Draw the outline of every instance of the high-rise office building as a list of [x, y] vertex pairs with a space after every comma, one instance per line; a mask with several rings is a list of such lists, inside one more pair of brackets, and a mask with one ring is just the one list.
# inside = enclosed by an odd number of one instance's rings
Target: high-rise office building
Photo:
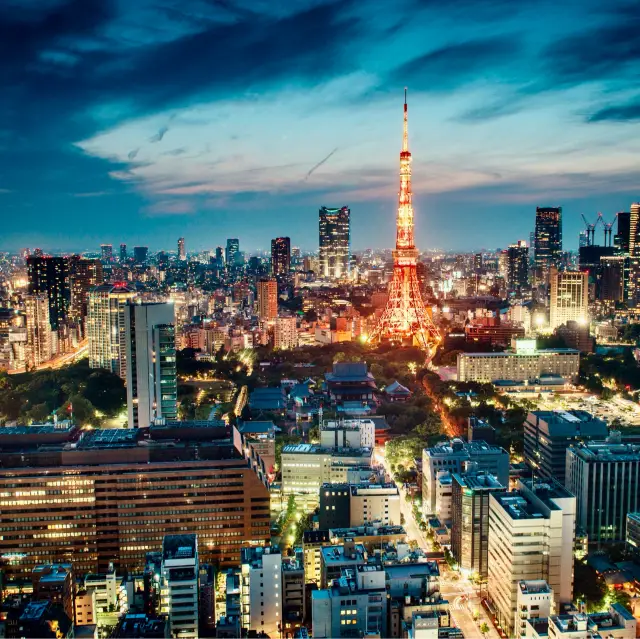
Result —
[[122, 379], [126, 379], [126, 345], [125, 332], [126, 328], [124, 310], [127, 302], [135, 297], [136, 293], [135, 289], [129, 287], [124, 283], [100, 285], [90, 290], [87, 321], [87, 328], [89, 359], [90, 368], [103, 368], [119, 375]]
[[197, 534], [179, 534], [177, 535], [166, 535], [163, 540], [162, 555], [162, 609], [168, 612], [170, 636], [182, 639], [194, 639], [198, 638], [199, 608], [198, 583], [199, 579], [199, 559]]
[[554, 329], [572, 320], [583, 324], [588, 321], [588, 273], [579, 271], [559, 271], [554, 267], [550, 268], [550, 328]]
[[632, 203], [630, 210], [629, 251], [630, 263], [630, 270], [628, 296], [629, 304], [636, 307], [640, 302], [640, 203]]
[[235, 238], [228, 238], [226, 244], [226, 250], [225, 254], [226, 262], [226, 266], [230, 268], [236, 266], [236, 257], [239, 252], [239, 239]]
[[343, 279], [348, 277], [350, 273], [350, 210], [347, 206], [340, 208], [333, 208], [321, 207], [319, 211], [319, 262], [320, 276], [329, 279]]
[[170, 303], [150, 303], [138, 304], [129, 302], [124, 307], [125, 338], [126, 348], [126, 384], [129, 427], [147, 428], [155, 418], [163, 417], [173, 420], [177, 415], [177, 381], [174, 304]]
[[626, 299], [626, 292], [628, 289], [628, 257], [621, 255], [614, 256], [602, 256], [600, 259], [600, 280], [598, 290], [598, 299], [604, 302], [612, 303], [621, 302]]
[[25, 299], [26, 325], [26, 364], [30, 367], [38, 366], [52, 358], [52, 348], [51, 329], [49, 315], [49, 306], [47, 298], [43, 295], [28, 295]]
[[95, 259], [85, 259], [75, 256], [70, 261], [70, 285], [71, 299], [69, 317], [74, 323], [84, 331], [84, 326], [88, 311], [88, 299], [90, 289], [103, 283], [103, 274], [102, 261]]
[[167, 422], [147, 429], [98, 429], [82, 432], [75, 427], [31, 426], [3, 427], [0, 431], [0, 491], [2, 495], [0, 555], [17, 558], [2, 567], [6, 575], [24, 577], [46, 557], [48, 563], [72, 562], [76, 574], [106, 572], [113, 561], [118, 571], [143, 572], [147, 552], [161, 551], [164, 536], [189, 532], [198, 535], [200, 561], [223, 567], [237, 567], [240, 562], [240, 547], [261, 543], [269, 538], [270, 495], [267, 488], [234, 445], [224, 422]]
[[537, 206], [536, 211], [534, 256], [534, 264], [539, 281], [546, 283], [546, 278], [552, 266], [559, 267], [561, 262], [562, 244], [562, 207], [555, 207], [541, 208]]
[[596, 418], [586, 411], [576, 410], [570, 411], [533, 411], [529, 412], [524, 424], [524, 459], [538, 478], [555, 479], [564, 485], [567, 450], [571, 445], [580, 442], [592, 440], [604, 440], [608, 434], [607, 422]]
[[528, 273], [529, 267], [529, 250], [524, 240], [520, 240], [515, 244], [509, 246], [507, 250], [507, 284], [510, 291], [515, 292], [519, 292], [528, 287], [529, 281]]
[[271, 321], [275, 320], [278, 314], [278, 290], [277, 281], [273, 278], [262, 278], [257, 283], [257, 297], [258, 317], [262, 320]]
[[128, 257], [127, 250], [127, 246], [125, 243], [121, 243], [119, 249], [119, 260], [121, 264], [123, 264], [127, 262]]
[[134, 246], [133, 253], [134, 262], [138, 265], [146, 265], [148, 258], [148, 247], [144, 246]]
[[49, 306], [49, 317], [52, 330], [58, 330], [62, 324], [66, 322], [70, 303], [69, 276], [69, 264], [67, 258], [61, 257], [42, 256], [38, 257], [33, 256], [27, 259], [29, 285], [28, 290], [30, 295], [46, 295]]
[[290, 237], [279, 237], [271, 240], [271, 258], [272, 274], [275, 276], [288, 274], [291, 266], [291, 256]]
[[225, 262], [225, 251], [224, 247], [218, 246], [215, 250], [215, 259], [218, 266], [218, 267], [222, 268], [224, 266]]
[[588, 536], [589, 542], [599, 545], [615, 542], [623, 542], [625, 538], [627, 513], [640, 511], [640, 445], [623, 443], [618, 435], [611, 435], [606, 441], [592, 441], [570, 447], [567, 451], [565, 483], [567, 487], [577, 497], [577, 524]]
[[106, 263], [111, 263], [113, 260], [113, 248], [112, 244], [101, 244], [101, 260]]
[[178, 259], [182, 261], [186, 260], [185, 239], [182, 237], [178, 239]]
[[631, 215], [630, 211], [628, 212], [621, 211], [617, 215], [617, 231], [614, 240], [614, 245], [619, 251], [621, 253], [625, 255], [629, 255], [630, 249]]
[[457, 438], [449, 442], [442, 442], [423, 450], [423, 481], [422, 490], [423, 512], [427, 515], [435, 513], [436, 499], [436, 485], [438, 473], [443, 470], [453, 473], [462, 473], [469, 462], [475, 462], [477, 470], [489, 472], [497, 478], [498, 482], [504, 486], [508, 485], [509, 475], [509, 454], [502, 448], [490, 445], [483, 441], [473, 441], [467, 443]]
[[462, 571], [471, 574], [475, 574], [483, 581], [487, 579], [488, 571], [489, 502], [489, 498], [492, 493], [506, 492], [506, 488], [490, 473], [472, 471], [465, 473], [452, 473], [451, 524], [451, 550]]
[[516, 636], [516, 626], [519, 619], [517, 608], [519, 581], [545, 579], [553, 591], [557, 610], [561, 604], [573, 602], [573, 553], [576, 518], [576, 498], [558, 482], [541, 483], [530, 480], [520, 480], [517, 491], [505, 493], [491, 493], [489, 500], [488, 583], [488, 598], [495, 609], [497, 621], [509, 637]]

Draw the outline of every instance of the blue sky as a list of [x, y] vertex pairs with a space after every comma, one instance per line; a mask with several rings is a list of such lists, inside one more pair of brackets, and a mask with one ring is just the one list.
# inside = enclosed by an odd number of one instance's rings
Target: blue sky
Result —
[[229, 237], [239, 237], [244, 251], [265, 248], [272, 237], [289, 234], [294, 245], [316, 248], [318, 206], [351, 206], [353, 248], [392, 245], [402, 116], [402, 88], [409, 86], [410, 142], [413, 159], [417, 244], [422, 248], [469, 249], [494, 248], [529, 236], [536, 205], [563, 205], [567, 248], [575, 247], [582, 213], [593, 219], [600, 210], [607, 220], [640, 198], [640, 3], [623, 1], [473, 0], [359, 0], [333, 2], [285, 0], [4, 0], [0, 5], [0, 207], [4, 250], [26, 246], [68, 250], [92, 249], [103, 241], [173, 248], [178, 235], [186, 238], [188, 250], [213, 248]]

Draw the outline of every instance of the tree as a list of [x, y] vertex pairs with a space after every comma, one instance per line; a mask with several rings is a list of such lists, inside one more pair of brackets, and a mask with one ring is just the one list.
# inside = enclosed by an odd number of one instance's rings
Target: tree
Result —
[[483, 636], [484, 638], [488, 634], [490, 629], [487, 623], [485, 622], [484, 622], [480, 625], [479, 629]]
[[57, 411], [58, 419], [70, 419], [73, 415], [73, 421], [80, 426], [88, 425], [99, 426], [101, 421], [96, 415], [96, 410], [90, 401], [77, 394], [69, 397], [68, 401]]
[[50, 417], [50, 412], [46, 403], [41, 403], [33, 406], [24, 413], [24, 417], [28, 423], [42, 423], [46, 422]]

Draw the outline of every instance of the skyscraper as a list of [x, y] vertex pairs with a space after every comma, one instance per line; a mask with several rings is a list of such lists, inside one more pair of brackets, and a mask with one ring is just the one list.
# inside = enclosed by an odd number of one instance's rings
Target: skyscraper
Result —
[[629, 247], [630, 265], [629, 290], [628, 293], [630, 306], [637, 306], [640, 302], [640, 203], [632, 203], [630, 210]]
[[218, 246], [215, 250], [215, 257], [217, 265], [221, 268], [224, 266], [225, 262], [225, 258], [224, 254], [225, 250], [224, 247]]
[[49, 305], [49, 317], [52, 330], [57, 330], [66, 321], [70, 302], [69, 275], [69, 266], [67, 258], [61, 257], [42, 256], [38, 257], [28, 257], [27, 263], [28, 267], [29, 295], [46, 295]]
[[124, 282], [113, 284], [104, 284], [91, 289], [89, 293], [87, 328], [89, 359], [90, 368], [103, 368], [119, 375], [122, 379], [126, 379], [126, 349], [124, 308], [127, 302], [136, 296], [135, 289], [128, 287]]
[[617, 232], [614, 238], [614, 244], [621, 253], [629, 255], [630, 248], [631, 212], [619, 212], [617, 215]]
[[262, 320], [271, 321], [276, 319], [278, 312], [278, 294], [277, 281], [272, 278], [261, 278], [257, 284], [257, 297], [258, 317]]
[[297, 321], [295, 317], [277, 317], [275, 321], [274, 334], [274, 349], [290, 349], [298, 346]]
[[133, 255], [135, 263], [139, 265], [146, 265], [148, 257], [148, 247], [144, 246], [135, 246], [133, 250]]
[[185, 241], [183, 237], [182, 237], [178, 239], [178, 259], [182, 261], [186, 260]]
[[329, 279], [343, 279], [349, 277], [350, 267], [350, 210], [347, 206], [340, 208], [333, 208], [321, 207], [319, 211], [319, 260], [320, 276]]
[[489, 498], [492, 493], [506, 492], [506, 488], [490, 473], [474, 471], [467, 473], [452, 473], [451, 542], [451, 550], [462, 571], [477, 574], [481, 580], [486, 580], [488, 573]]
[[26, 325], [26, 364], [31, 367], [37, 366], [47, 361], [52, 357], [51, 329], [49, 315], [49, 307], [47, 298], [43, 295], [28, 295], [25, 299]]
[[157, 416], [175, 420], [177, 413], [177, 384], [174, 307], [172, 303], [151, 303], [137, 304], [129, 301], [124, 307], [125, 338], [126, 348], [126, 380], [129, 427], [147, 428]]
[[588, 273], [579, 271], [558, 271], [556, 267], [551, 267], [550, 272], [550, 328], [554, 329], [572, 320], [585, 324], [588, 320]]
[[536, 207], [536, 214], [534, 258], [534, 264], [538, 280], [545, 283], [549, 272], [552, 266], [559, 267], [561, 262], [562, 244], [562, 207], [550, 207], [546, 208]]
[[90, 289], [103, 283], [103, 274], [102, 261], [95, 259], [85, 259], [74, 256], [70, 261], [70, 280], [71, 300], [69, 318], [79, 327], [84, 329], [84, 323], [88, 313], [88, 298]]
[[279, 237], [271, 240], [271, 260], [272, 274], [275, 276], [288, 274], [291, 266], [291, 256], [290, 237]]
[[108, 263], [113, 262], [113, 248], [112, 244], [101, 244], [101, 258], [103, 262]]
[[628, 271], [627, 266], [628, 258], [622, 255], [604, 256], [600, 257], [601, 276], [599, 284], [598, 298], [602, 301], [612, 303], [624, 301], [626, 292], [628, 285], [627, 279]]
[[165, 535], [163, 542], [162, 576], [163, 582], [163, 603], [169, 614], [169, 636], [184, 639], [194, 639], [198, 637], [199, 622], [198, 603], [198, 575], [199, 565], [197, 535], [192, 534]]
[[228, 238], [226, 244], [226, 263], [227, 267], [231, 267], [235, 266], [236, 262], [236, 256], [239, 251], [239, 239], [235, 238]]
[[125, 243], [121, 243], [119, 249], [119, 260], [121, 264], [127, 263], [126, 262], [128, 258], [127, 251], [127, 246]]
[[529, 283], [528, 272], [529, 250], [524, 240], [519, 240], [516, 244], [510, 245], [507, 250], [507, 282], [509, 290], [513, 292], [519, 292], [523, 289], [527, 288]]

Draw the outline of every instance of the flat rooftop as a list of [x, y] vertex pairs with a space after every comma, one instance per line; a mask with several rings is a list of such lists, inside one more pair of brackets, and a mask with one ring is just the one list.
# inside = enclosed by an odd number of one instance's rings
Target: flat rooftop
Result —
[[195, 558], [197, 547], [197, 538], [195, 534], [186, 534], [184, 535], [165, 535], [163, 542], [163, 559]]
[[579, 435], [584, 436], [606, 438], [608, 434], [608, 428], [606, 422], [595, 417], [590, 412], [579, 410], [562, 411], [558, 410], [556, 411], [532, 411], [528, 414], [526, 422], [541, 427], [552, 437], [567, 437]]
[[544, 513], [534, 504], [528, 500], [518, 492], [493, 494], [495, 498], [512, 519], [516, 520], [537, 519], [543, 520], [545, 517]]
[[473, 490], [496, 490], [505, 489], [506, 487], [501, 484], [494, 475], [484, 472], [470, 472], [468, 473], [454, 473], [453, 476], [461, 487]]
[[432, 447], [424, 449], [428, 456], [435, 457], [440, 457], [456, 455], [462, 457], [486, 455], [508, 454], [501, 447], [489, 444], [483, 440], [479, 440], [468, 442], [457, 438], [447, 442], [441, 442]]
[[521, 592], [526, 595], [531, 594], [549, 594], [553, 591], [545, 580], [524, 580], [517, 583]]
[[573, 446], [569, 450], [574, 452], [579, 457], [587, 461], [594, 462], [612, 462], [635, 461], [640, 460], [640, 445], [627, 443], [623, 443], [612, 441], [592, 441], [583, 443], [577, 446]]
[[284, 454], [325, 454], [333, 457], [340, 456], [364, 456], [362, 457], [370, 456], [372, 452], [370, 448], [338, 448], [340, 449], [327, 448], [314, 444], [302, 443], [297, 444], [290, 444], [283, 447], [281, 452]]

